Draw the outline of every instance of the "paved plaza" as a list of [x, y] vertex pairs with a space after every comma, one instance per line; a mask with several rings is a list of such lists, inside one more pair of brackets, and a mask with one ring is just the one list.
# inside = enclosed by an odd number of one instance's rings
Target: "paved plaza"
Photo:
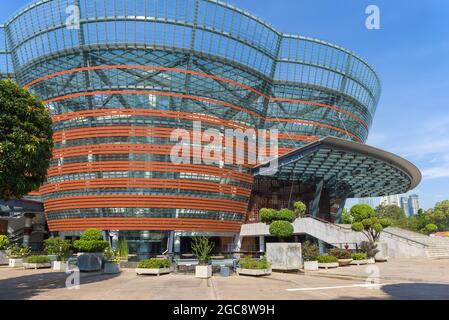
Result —
[[248, 299], [252, 300], [269, 299], [434, 299], [449, 299], [449, 260], [445, 260], [398, 260], [366, 266], [353, 266], [307, 273], [277, 273], [261, 278], [242, 276], [221, 277], [217, 275], [208, 280], [197, 279], [191, 274], [174, 274], [162, 276], [137, 276], [132, 269], [124, 269], [119, 275], [107, 275], [99, 273], [81, 273], [80, 289], [67, 289], [65, 284], [68, 274], [49, 270], [28, 270], [0, 267], [0, 299], [87, 299], [91, 300], [114, 299], [154, 299], [197, 300], [206, 299], [231, 300]]

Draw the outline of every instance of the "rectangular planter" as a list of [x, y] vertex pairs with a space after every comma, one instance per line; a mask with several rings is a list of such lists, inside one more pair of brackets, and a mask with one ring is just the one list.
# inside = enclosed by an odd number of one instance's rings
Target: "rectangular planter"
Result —
[[368, 264], [368, 260], [366, 259], [362, 260], [354, 260], [349, 264], [354, 265], [364, 265]]
[[197, 278], [206, 279], [211, 277], [212, 275], [212, 267], [211, 265], [203, 266], [200, 265], [195, 267], [195, 277]]
[[271, 269], [249, 269], [237, 268], [237, 273], [240, 277], [240, 275], [257, 276], [264, 276], [269, 275], [273, 272], [272, 271]]
[[279, 243], [267, 243], [267, 258], [270, 263], [273, 270], [280, 270], [285, 271], [298, 270], [302, 268], [302, 262], [301, 243]]
[[66, 261], [53, 261], [51, 262], [52, 266], [52, 269], [56, 271], [61, 271], [65, 272], [68, 268], [68, 262]]
[[6, 250], [0, 250], [0, 265], [7, 265], [9, 264], [9, 260], [6, 253]]
[[315, 271], [319, 270], [318, 263], [318, 261], [304, 261], [304, 271]]
[[351, 259], [338, 259], [338, 263], [340, 267], [343, 266], [349, 266], [353, 260]]
[[24, 259], [20, 258], [10, 258], [9, 261], [9, 267], [22, 267], [23, 265]]
[[49, 262], [47, 263], [23, 263], [23, 267], [26, 269], [36, 269], [47, 268], [51, 268], [51, 263]]
[[155, 275], [159, 276], [162, 274], [168, 274], [173, 270], [170, 268], [166, 268], [152, 269], [140, 268], [136, 268], [135, 270], [136, 274], [141, 275]]
[[120, 263], [110, 262], [105, 262], [104, 265], [103, 273], [108, 274], [116, 274], [121, 272], [120, 265]]
[[339, 263], [337, 262], [333, 263], [318, 263], [318, 267], [321, 268], [327, 269], [332, 268], [337, 268], [339, 265]]

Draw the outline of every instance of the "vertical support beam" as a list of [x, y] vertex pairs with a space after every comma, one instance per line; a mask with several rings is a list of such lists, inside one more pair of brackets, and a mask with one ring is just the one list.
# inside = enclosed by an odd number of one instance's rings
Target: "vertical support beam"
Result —
[[261, 235], [260, 237], [259, 235], [259, 252], [265, 252], [265, 236]]
[[181, 248], [180, 249], [181, 243], [181, 233], [179, 231], [175, 231], [174, 234], [174, 248], [173, 250], [175, 254], [180, 254]]
[[32, 223], [33, 219], [35, 216], [35, 214], [31, 213], [25, 213], [24, 216], [25, 220], [25, 224], [23, 238], [23, 245], [25, 246], [29, 246], [31, 233], [32, 233]]
[[342, 212], [345, 206], [347, 198], [345, 197], [344, 197], [340, 199], [339, 207], [338, 208], [335, 219], [335, 223], [340, 223]]
[[319, 251], [320, 255], [326, 254], [325, 253], [325, 245], [324, 241], [323, 241], [319, 239], [318, 238], [318, 243]]
[[315, 217], [318, 215], [319, 211], [319, 204], [321, 196], [321, 194], [323, 186], [323, 180], [320, 180], [316, 185], [316, 189], [315, 191], [314, 198], [310, 206], [310, 214]]
[[169, 234], [167, 242], [167, 249], [169, 254], [173, 254], [174, 250], [174, 231], [170, 231]]

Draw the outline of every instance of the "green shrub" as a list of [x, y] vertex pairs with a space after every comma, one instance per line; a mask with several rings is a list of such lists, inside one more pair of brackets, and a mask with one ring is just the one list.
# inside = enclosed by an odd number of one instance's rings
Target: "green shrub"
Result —
[[259, 212], [261, 220], [261, 222], [269, 224], [275, 219], [277, 212], [276, 210], [268, 208], [261, 208]]
[[239, 264], [240, 268], [247, 269], [269, 269], [271, 265], [270, 264], [265, 256], [260, 259], [253, 259], [248, 257], [242, 258], [239, 262]]
[[302, 244], [302, 255], [305, 261], [316, 261], [317, 256], [319, 256], [319, 249], [317, 245], [313, 244], [312, 244], [308, 241], [307, 241]]
[[148, 259], [140, 261], [138, 264], [138, 268], [149, 269], [154, 269], [169, 268], [170, 266], [170, 261], [166, 259], [161, 259], [151, 258], [153, 259]]
[[117, 245], [117, 255], [119, 258], [128, 259], [128, 254], [129, 250], [128, 248], [127, 239], [125, 238], [121, 238], [123, 239], [119, 239]]
[[66, 261], [72, 252], [70, 250], [71, 244], [69, 240], [64, 240], [58, 237], [50, 237], [44, 241], [44, 248], [47, 253], [51, 255], [56, 255], [58, 256], [58, 260], [62, 261]]
[[322, 255], [317, 257], [317, 261], [320, 263], [333, 263], [338, 262], [338, 261], [337, 257], [330, 255]]
[[119, 262], [119, 260], [115, 251], [109, 246], [108, 247], [104, 249], [104, 259], [106, 262], [110, 262], [115, 263]]
[[80, 238], [80, 240], [90, 241], [94, 241], [103, 240], [102, 233], [100, 230], [96, 229], [86, 229], [85, 231], [81, 233]]
[[349, 251], [342, 249], [338, 248], [334, 248], [330, 250], [329, 251], [329, 255], [337, 257], [339, 259], [351, 259], [351, 254]]
[[211, 242], [209, 238], [205, 236], [201, 236], [203, 237], [193, 237], [191, 246], [193, 255], [199, 260], [200, 265], [206, 265], [209, 263], [210, 257], [211, 254], [215, 244]]
[[102, 240], [76, 240], [74, 243], [74, 247], [80, 252], [84, 252], [91, 253], [95, 252], [95, 253], [99, 252], [103, 252], [109, 245], [108, 241]]
[[352, 259], [355, 260], [363, 260], [367, 259], [367, 253], [353, 253], [352, 255]]
[[5, 235], [0, 235], [0, 250], [4, 250], [8, 249], [8, 248], [10, 244], [10, 242], [7, 236]]
[[269, 225], [269, 230], [270, 234], [281, 238], [286, 237], [288, 237], [292, 235], [294, 231], [294, 227], [293, 226], [290, 222], [286, 221], [274, 221]]
[[425, 226], [425, 230], [427, 234], [430, 234], [438, 231], [438, 226], [434, 224], [430, 223]]
[[9, 247], [9, 248], [7, 251], [7, 256], [10, 258], [23, 258], [29, 256], [31, 253], [31, 248], [27, 246], [19, 246], [16, 244], [14, 245]]
[[351, 227], [353, 231], [360, 232], [364, 230], [364, 225], [360, 222], [356, 222], [352, 224]]
[[307, 209], [306, 205], [302, 202], [300, 201], [296, 201], [298, 202], [294, 202], [293, 206], [294, 208], [294, 212], [296, 216], [297, 217], [301, 217], [306, 213]]
[[350, 210], [350, 213], [353, 218], [354, 222], [361, 222], [365, 219], [371, 218], [375, 215], [375, 211], [371, 206], [364, 204], [357, 204], [353, 206], [352, 206]]
[[49, 263], [50, 261], [50, 259], [46, 256], [31, 256], [26, 259], [27, 264], [28, 263]]

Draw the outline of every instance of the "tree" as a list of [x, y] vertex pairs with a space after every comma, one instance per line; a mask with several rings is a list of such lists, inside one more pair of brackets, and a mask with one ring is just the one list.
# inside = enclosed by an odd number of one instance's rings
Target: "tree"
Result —
[[352, 230], [358, 232], [362, 232], [367, 237], [369, 242], [373, 244], [377, 242], [383, 229], [391, 225], [390, 219], [386, 218], [380, 218], [373, 208], [368, 205], [363, 204], [354, 205], [351, 209], [351, 214], [354, 219], [352, 225]]
[[52, 136], [52, 121], [43, 103], [25, 89], [19, 87], [13, 80], [0, 80], [0, 199], [20, 198], [36, 189], [44, 182], [50, 162], [53, 143]]
[[270, 234], [276, 236], [280, 238], [288, 237], [292, 235], [294, 231], [294, 228], [292, 224], [296, 219], [297, 215], [294, 211], [287, 209], [282, 209], [278, 211], [274, 209], [266, 208], [262, 208], [260, 211], [261, 221], [269, 225]]
[[348, 212], [346, 208], [344, 208], [341, 215], [340, 222], [343, 224], [352, 224], [353, 220], [353, 219], [352, 215]]
[[403, 209], [395, 205], [379, 205], [375, 210], [379, 218], [387, 218], [393, 221], [395, 221], [407, 218], [407, 217]]
[[354, 222], [360, 222], [364, 219], [370, 218], [374, 216], [375, 215], [375, 211], [374, 210], [371, 206], [364, 204], [358, 204], [351, 207], [350, 212]]

